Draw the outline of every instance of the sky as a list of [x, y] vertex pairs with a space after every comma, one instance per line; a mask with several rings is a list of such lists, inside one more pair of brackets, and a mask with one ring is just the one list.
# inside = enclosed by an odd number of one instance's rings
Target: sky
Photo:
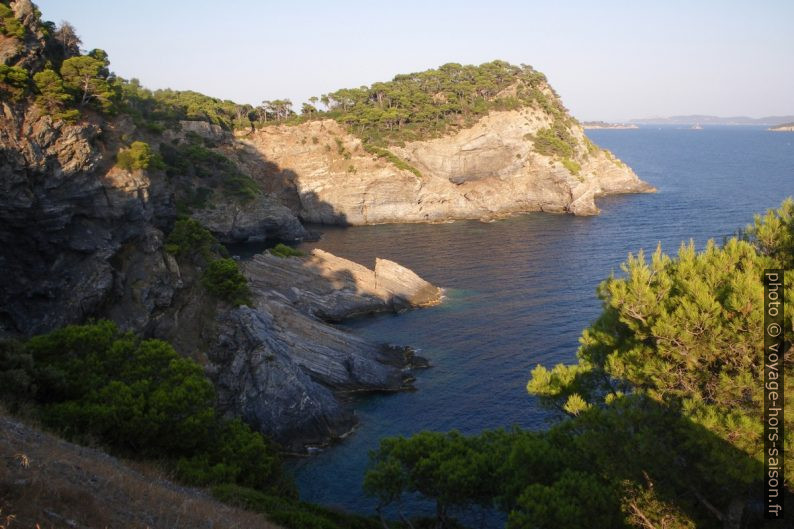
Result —
[[74, 24], [86, 50], [100, 47], [109, 53], [111, 69], [124, 78], [138, 78], [147, 88], [191, 89], [216, 97], [257, 105], [263, 100], [290, 98], [297, 107], [311, 96], [387, 80], [396, 74], [420, 71], [447, 63], [478, 64], [496, 59], [530, 65], [544, 73], [574, 116], [581, 120], [625, 121], [634, 118], [692, 114], [735, 116], [794, 115], [794, 30], [794, 0], [687, 0], [647, 1], [577, 0], [381, 1], [153, 0], [34, 0], [47, 20]]

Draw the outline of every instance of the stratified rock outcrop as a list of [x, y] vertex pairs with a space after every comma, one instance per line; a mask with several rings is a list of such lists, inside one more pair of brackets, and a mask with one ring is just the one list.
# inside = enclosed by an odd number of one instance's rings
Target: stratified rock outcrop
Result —
[[553, 123], [550, 115], [531, 106], [520, 110], [492, 112], [470, 127], [442, 137], [389, 147], [394, 154], [417, 169], [419, 173], [397, 167], [385, 159], [376, 157], [365, 150], [361, 141], [333, 120], [314, 121], [297, 126], [277, 126], [265, 128], [242, 139], [281, 168], [281, 172], [260, 180], [269, 191], [283, 197], [304, 220], [321, 223], [366, 224], [401, 222], [432, 222], [468, 218], [490, 218], [528, 211], [568, 212], [579, 215], [597, 214], [595, 198], [602, 195], [653, 191], [652, 187], [638, 178], [631, 169], [607, 152], [596, 148], [587, 142], [580, 125], [571, 126], [580, 167], [576, 175], [558, 159], [535, 152], [534, 135]]
[[274, 335], [276, 324], [272, 315], [266, 312], [241, 306], [221, 316], [218, 339], [208, 355], [211, 362], [210, 376], [219, 394], [219, 407], [226, 413], [243, 417], [248, 422], [294, 451], [302, 451], [304, 443], [321, 443], [345, 433], [354, 426], [355, 420], [351, 411], [338, 402], [331, 390], [315, 382], [292, 358], [292, 351], [288, 344]]
[[308, 234], [293, 212], [273, 198], [263, 195], [244, 203], [233, 201], [216, 201], [209, 207], [193, 211], [191, 216], [217, 237], [220, 242], [227, 243], [256, 242], [271, 239], [286, 241], [293, 241], [305, 239]]
[[3, 117], [0, 121], [0, 269], [0, 332], [27, 334], [44, 332], [65, 324], [80, 321], [97, 313], [111, 294], [115, 280], [111, 258], [127, 243], [143, 237], [151, 229], [155, 211], [153, 202], [161, 198], [146, 174], [139, 172], [129, 173], [108, 168], [98, 125], [90, 122], [70, 125], [40, 114], [35, 107], [20, 111], [3, 102]]
[[339, 321], [362, 314], [387, 311], [398, 311], [405, 308], [432, 305], [440, 302], [442, 290], [424, 280], [410, 270], [390, 260], [377, 259], [374, 270], [319, 249], [315, 249], [306, 257], [283, 258], [267, 253], [259, 254], [242, 265], [255, 294], [271, 290], [278, 292], [304, 312], [328, 321]]
[[310, 256], [303, 258], [283, 258], [264, 253], [243, 264], [244, 273], [250, 279], [255, 307], [239, 307], [218, 316], [217, 339], [208, 352], [209, 372], [219, 393], [219, 405], [224, 412], [239, 416], [293, 451], [303, 451], [306, 445], [322, 444], [349, 431], [356, 423], [355, 416], [334, 397], [337, 392], [396, 391], [407, 388], [412, 378], [409, 369], [427, 365], [410, 348], [373, 343], [324, 322], [320, 318], [338, 320], [354, 315], [436, 303], [440, 300], [440, 289], [424, 281], [411, 271], [391, 261], [379, 260], [375, 271], [320, 250], [314, 250]]

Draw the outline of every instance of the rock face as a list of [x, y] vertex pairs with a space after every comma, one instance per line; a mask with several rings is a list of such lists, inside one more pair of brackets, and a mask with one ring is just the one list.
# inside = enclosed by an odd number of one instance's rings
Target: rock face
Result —
[[271, 314], [244, 307], [233, 310], [221, 317], [218, 341], [209, 354], [212, 367], [210, 373], [219, 395], [219, 407], [227, 413], [237, 415], [295, 451], [301, 451], [303, 443], [320, 443], [331, 437], [338, 437], [351, 429], [355, 423], [352, 413], [340, 404], [329, 389], [315, 382], [293, 361], [291, 352], [283, 341], [271, 336], [276, 324]]
[[159, 190], [143, 172], [130, 173], [108, 169], [104, 157], [104, 144], [96, 138], [101, 129], [93, 123], [68, 125], [38, 114], [35, 108], [24, 113], [3, 103], [3, 118], [0, 122], [0, 267], [4, 272], [0, 278], [0, 332], [31, 334], [81, 320], [96, 313], [112, 293], [115, 280], [111, 259], [123, 245], [143, 238], [152, 230], [155, 211], [152, 201], [158, 199]]
[[360, 141], [331, 120], [309, 122], [298, 126], [280, 126], [265, 128], [242, 140], [280, 167], [281, 171], [260, 181], [268, 190], [283, 197], [304, 220], [323, 223], [364, 224], [395, 222], [431, 222], [465, 218], [489, 218], [527, 211], [569, 212], [580, 215], [590, 215], [598, 212], [594, 199], [600, 195], [653, 191], [652, 187], [642, 181], [624, 164], [605, 151], [589, 147], [580, 126], [571, 128], [577, 143], [577, 158], [584, 161], [576, 176], [559, 161], [537, 153], [534, 148], [533, 135], [553, 122], [547, 113], [532, 108], [519, 110], [492, 112], [471, 127], [440, 138], [409, 143], [391, 148], [392, 152], [419, 170], [420, 176], [367, 153]]
[[219, 394], [219, 404], [224, 413], [239, 416], [292, 451], [303, 452], [307, 445], [322, 444], [349, 431], [357, 422], [349, 409], [337, 400], [335, 393], [357, 391], [396, 391], [409, 387], [411, 367], [422, 367], [425, 363], [408, 348], [373, 343], [323, 322], [320, 318], [338, 320], [352, 315], [439, 302], [440, 290], [396, 263], [380, 259], [375, 271], [316, 249], [308, 258], [282, 258], [263, 253], [243, 265], [244, 273], [250, 280], [255, 301], [253, 308], [239, 307], [218, 317], [218, 338], [208, 352], [209, 372]]
[[405, 308], [431, 305], [440, 303], [442, 290], [422, 279], [410, 270], [390, 260], [377, 259], [375, 269], [371, 270], [361, 265], [318, 249], [313, 249], [308, 257], [283, 258], [266, 253], [260, 254], [242, 265], [255, 294], [272, 290], [278, 292], [304, 312], [328, 321], [337, 321], [363, 314], [386, 311], [397, 311]]
[[267, 239], [275, 239], [285, 241], [292, 241], [304, 239], [309, 235], [293, 212], [271, 197], [261, 196], [245, 203], [224, 201], [215, 203], [209, 208], [194, 211], [191, 216], [217, 237], [221, 243], [234, 243], [263, 241]]

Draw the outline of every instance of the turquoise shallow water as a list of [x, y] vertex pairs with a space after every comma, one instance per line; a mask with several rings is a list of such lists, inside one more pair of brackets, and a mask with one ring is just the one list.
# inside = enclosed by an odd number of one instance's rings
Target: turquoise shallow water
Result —
[[720, 242], [751, 221], [753, 214], [778, 205], [786, 195], [794, 195], [794, 133], [777, 133], [750, 127], [717, 127], [696, 131], [665, 127], [634, 130], [594, 130], [587, 133], [598, 145], [613, 151], [659, 191], [655, 194], [611, 197], [600, 199], [601, 216], [584, 218], [536, 213], [490, 223], [467, 221], [435, 225], [389, 225], [348, 228], [323, 228], [323, 239], [305, 246], [319, 247], [370, 266], [378, 256], [401, 262], [432, 282], [447, 289], [447, 300], [442, 306], [400, 314], [371, 317], [347, 323], [345, 327], [370, 339], [414, 346], [435, 365], [417, 375], [416, 392], [359, 397], [353, 403], [362, 424], [353, 436], [315, 456], [290, 463], [303, 499], [369, 514], [375, 505], [360, 490], [369, 450], [376, 448], [381, 436], [408, 435], [423, 429], [443, 431], [454, 429], [469, 433], [516, 424], [531, 429], [545, 428], [550, 418], [524, 390], [531, 368], [540, 363], [548, 366], [574, 360], [579, 334], [599, 313], [600, 305], [595, 295], [596, 285], [624, 261], [628, 252], [653, 251], [659, 242], [666, 252], [675, 252], [682, 241], [693, 239], [700, 249], [710, 237]]

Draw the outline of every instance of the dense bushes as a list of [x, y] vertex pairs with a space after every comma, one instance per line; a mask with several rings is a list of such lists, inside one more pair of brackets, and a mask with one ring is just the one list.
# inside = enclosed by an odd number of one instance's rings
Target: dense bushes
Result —
[[251, 304], [251, 296], [249, 287], [246, 279], [240, 271], [237, 263], [234, 259], [228, 258], [220, 258], [210, 262], [202, 277], [202, 283], [209, 293], [233, 305], [238, 305]]
[[111, 322], [104, 321], [88, 325], [68, 326], [48, 334], [35, 337], [22, 344], [11, 342], [0, 343], [0, 394], [7, 405], [17, 410], [31, 403], [38, 418], [70, 439], [81, 441], [93, 439], [124, 455], [163, 459], [175, 468], [178, 476], [193, 484], [236, 483], [273, 493], [294, 495], [292, 487], [282, 474], [278, 456], [267, 440], [238, 421], [228, 421], [219, 417], [214, 408], [215, 394], [201, 367], [191, 360], [178, 355], [168, 343], [158, 340], [142, 340], [130, 333], [123, 333]]
[[[188, 135], [188, 142], [177, 146], [161, 143], [160, 148], [168, 175], [173, 178], [181, 176], [189, 178], [189, 182], [183, 186], [187, 189], [182, 189], [181, 182], [176, 183], [182, 196], [191, 195], [191, 200], [182, 203], [184, 209], [201, 209], [207, 206], [208, 199], [218, 190], [228, 197], [243, 202], [249, 201], [261, 195], [261, 190], [254, 180], [244, 173], [227, 157], [210, 149], [204, 144], [205, 140], [194, 135]], [[200, 194], [194, 192], [197, 182], [203, 184], [204, 192]]]
[[563, 166], [574, 176], [579, 176], [581, 169], [581, 165], [577, 162], [568, 158], [563, 158], [562, 161]]
[[539, 130], [534, 137], [534, 150], [540, 154], [551, 156], [556, 156], [562, 158], [571, 158], [575, 153], [576, 141], [565, 127], [557, 125]]
[[290, 257], [300, 257], [305, 255], [304, 253], [296, 249], [286, 245], [282, 243], [277, 243], [274, 247], [269, 249], [268, 252], [273, 255], [279, 257], [285, 258]]
[[753, 224], [748, 227], [744, 235], [763, 255], [769, 256], [777, 261], [786, 269], [794, 269], [794, 199], [788, 197], [778, 210], [770, 210], [764, 215], [756, 215]]
[[179, 356], [167, 343], [156, 340], [141, 340], [131, 334], [119, 332], [115, 325], [109, 322], [101, 322], [93, 325], [70, 326], [46, 335], [34, 337], [25, 344], [24, 351], [32, 357], [34, 364], [32, 375], [35, 387], [34, 399], [43, 405], [41, 414], [45, 421], [70, 437], [95, 436], [114, 447], [147, 455], [175, 454], [191, 450], [204, 438], [214, 418], [212, 387], [197, 364]]
[[153, 152], [147, 143], [140, 141], [134, 141], [128, 149], [124, 149], [118, 152], [116, 159], [117, 166], [128, 171], [136, 170], [157, 169], [161, 169], [165, 167], [162, 160], [158, 154]]
[[364, 149], [369, 153], [386, 160], [393, 164], [398, 169], [410, 171], [416, 176], [421, 178], [422, 176], [421, 172], [415, 167], [395, 155], [389, 150], [371, 145], [365, 144]]
[[[130, 115], [138, 126], [152, 132], [162, 132], [164, 125], [176, 127], [179, 120], [201, 120], [216, 124], [227, 130], [235, 128], [250, 128], [253, 107], [211, 97], [190, 91], [159, 90], [153, 91], [143, 88], [136, 79], [126, 80], [110, 73], [107, 53], [97, 49], [81, 55], [79, 48], [80, 41], [71, 25], [64, 23], [57, 30], [53, 23], [40, 20], [40, 13], [36, 10], [36, 20], [25, 23], [35, 24], [34, 33], [44, 37], [42, 68], [30, 71], [16, 66], [4, 65], [0, 70], [0, 90], [15, 98], [34, 96], [41, 109], [59, 119], [75, 120], [86, 107], [108, 114], [122, 113]], [[15, 17], [13, 10], [5, 3], [0, 3], [0, 33], [7, 38], [17, 39], [19, 50], [24, 49], [27, 30], [25, 25]], [[9, 73], [14, 77], [10, 81], [1, 79]], [[29, 83], [39, 74], [44, 72], [45, 76]]]
[[166, 240], [165, 249], [170, 253], [197, 263], [201, 266], [206, 267], [201, 278], [201, 282], [208, 292], [216, 297], [234, 305], [251, 304], [251, 295], [247, 281], [240, 271], [238, 264], [234, 259], [219, 257], [218, 254], [227, 255], [225, 248], [217, 242], [210, 232], [201, 226], [195, 219], [178, 219]]
[[0, 67], [0, 93], [13, 100], [18, 100], [26, 95], [28, 88], [29, 75], [27, 70], [23, 68], [15, 66], [8, 66], [3, 63]]
[[0, 3], [0, 34], [13, 37], [20, 39], [24, 37], [25, 33], [25, 28], [20, 21], [15, 18], [14, 13], [10, 7], [4, 4]]
[[357, 515], [349, 514], [323, 507], [283, 497], [278, 497], [247, 488], [233, 485], [220, 485], [212, 488], [213, 494], [216, 498], [225, 503], [241, 507], [249, 510], [266, 514], [269, 520], [291, 529], [382, 529], [382, 525], [375, 520]]
[[213, 252], [219, 251], [220, 247], [215, 237], [196, 220], [188, 218], [183, 218], [176, 221], [172, 230], [166, 239], [165, 244], [166, 251], [180, 257], [194, 259], [199, 257], [206, 261], [212, 260]]
[[378, 146], [439, 136], [456, 127], [464, 127], [491, 110], [506, 110], [532, 104], [561, 116], [566, 112], [555, 97], [549, 97], [544, 91], [546, 79], [543, 75], [528, 66], [514, 66], [502, 61], [493, 61], [478, 66], [449, 63], [438, 68], [416, 73], [397, 75], [392, 81], [376, 83], [369, 87], [337, 90], [320, 98], [330, 110], [326, 113], [313, 115], [333, 118], [349, 126], [352, 132], [360, 136], [368, 143]]

